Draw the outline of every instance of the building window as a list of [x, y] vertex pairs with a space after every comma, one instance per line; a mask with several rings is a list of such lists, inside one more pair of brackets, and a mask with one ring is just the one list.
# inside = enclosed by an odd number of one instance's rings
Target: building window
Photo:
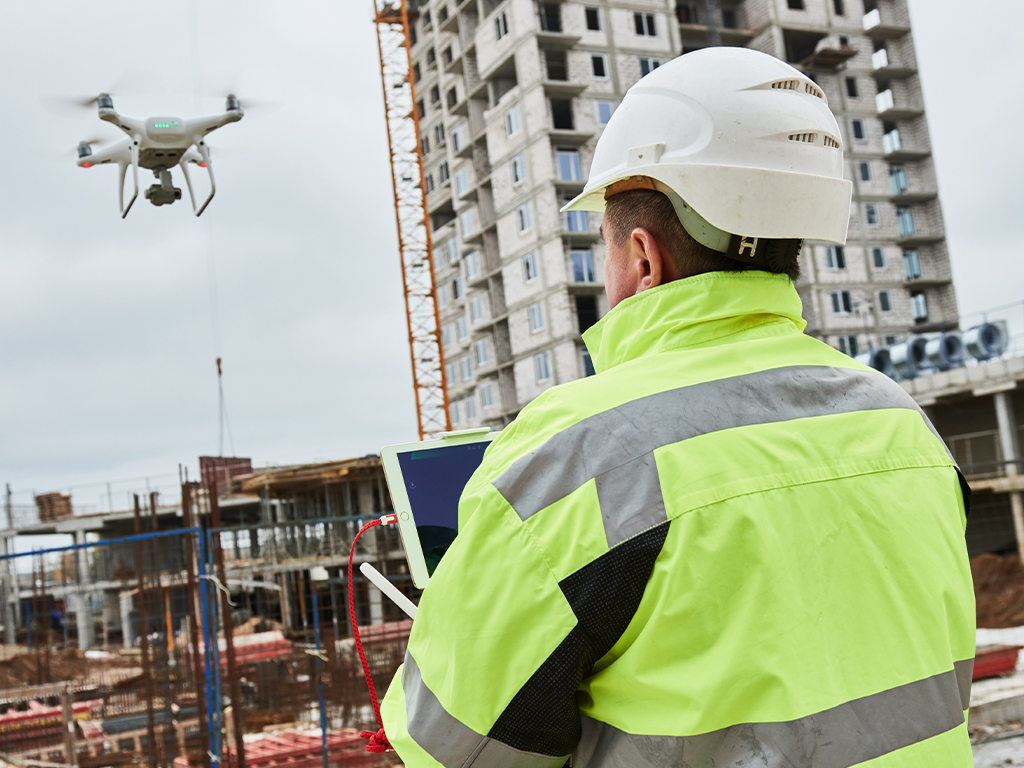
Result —
[[450, 345], [451, 341], [451, 324], [447, 324], [442, 327], [442, 345], [446, 347]]
[[518, 133], [521, 128], [518, 106], [516, 105], [507, 110], [504, 116], [506, 135], [510, 137]]
[[843, 246], [828, 246], [826, 249], [826, 263], [829, 269], [846, 269], [845, 251]]
[[522, 257], [521, 261], [522, 265], [523, 277], [524, 283], [529, 283], [538, 277], [538, 270], [535, 252], [531, 252]]
[[446, 377], [447, 384], [450, 386], [454, 384], [456, 376], [455, 371], [455, 363], [447, 363], [445, 367]]
[[434, 136], [436, 144], [439, 148], [445, 146], [445, 131], [443, 123], [437, 123], [434, 127]]
[[462, 282], [461, 277], [457, 276], [453, 280], [451, 284], [452, 288], [452, 296], [453, 300], [457, 300], [463, 297]]
[[502, 40], [508, 33], [507, 17], [505, 12], [501, 12], [495, 19], [495, 36], [496, 40]]
[[475, 209], [470, 208], [460, 214], [460, 226], [461, 224], [463, 239], [472, 236], [476, 230], [476, 224]]
[[866, 141], [866, 133], [863, 120], [859, 119], [854, 119], [852, 122], [853, 134], [856, 141]]
[[465, 146], [465, 127], [460, 125], [452, 130], [451, 134], [453, 145], [453, 151], [458, 152]]
[[903, 252], [903, 257], [906, 279], [910, 281], [921, 278], [921, 271], [918, 250], [907, 250]]
[[483, 317], [483, 302], [481, 296], [477, 295], [470, 302], [470, 319], [472, 323], [478, 323]]
[[852, 303], [850, 291], [832, 291], [831, 296], [834, 314], [848, 314], [852, 312]]
[[635, 31], [638, 36], [656, 36], [655, 14], [651, 13], [645, 13], [635, 12], [634, 17]]
[[419, 119], [424, 119], [426, 115], [426, 110], [424, 101], [425, 100], [421, 99], [417, 101], [417, 111]]
[[606, 57], [603, 55], [591, 55], [592, 69], [594, 78], [607, 79], [607, 72]]
[[872, 250], [874, 267], [877, 269], [884, 269], [886, 265], [885, 263], [884, 250], [880, 247], [874, 247]]
[[430, 100], [432, 105], [435, 105], [440, 102], [440, 90], [438, 85], [433, 85], [430, 90]]
[[838, 16], [845, 16], [845, 0], [833, 0], [834, 13]]
[[419, 82], [422, 76], [421, 71], [421, 66], [419, 62], [415, 62], [413, 67], [414, 81]]
[[441, 244], [434, 247], [433, 254], [435, 269], [438, 270], [444, 266], [445, 262], [444, 256], [445, 256], [445, 244]]
[[468, 355], [460, 358], [459, 363], [460, 375], [463, 380], [469, 380], [472, 374], [471, 359]]
[[871, 182], [871, 167], [869, 161], [861, 161], [859, 164], [859, 171], [861, 182]]
[[457, 172], [455, 178], [457, 195], [461, 197], [467, 193], [469, 189], [468, 172], [468, 168], [464, 167]]
[[453, 109], [457, 105], [458, 101], [458, 95], [456, 87], [452, 87], [447, 93], [446, 100], [447, 98], [447, 105], [448, 109]]
[[582, 283], [589, 283], [595, 281], [592, 254], [590, 250], [575, 250], [570, 253], [573, 272], [573, 278], [575, 282]]
[[491, 382], [486, 382], [480, 388], [480, 394], [481, 404], [483, 408], [487, 408], [493, 406], [493, 390]]
[[466, 275], [467, 279], [472, 280], [479, 276], [479, 258], [476, 251], [473, 251], [466, 255], [464, 261], [466, 265]]
[[804, 0], [787, 0], [787, 4], [789, 9], [796, 10], [805, 10]]
[[885, 335], [885, 344], [890, 346], [897, 343], [897, 337], [894, 335]]
[[550, 103], [552, 119], [552, 127], [557, 130], [573, 130], [574, 128], [572, 105], [572, 99], [551, 99]]
[[478, 367], [485, 364], [489, 361], [489, 353], [487, 339], [480, 339], [474, 343], [474, 352], [476, 363]]
[[556, 153], [559, 171], [559, 180], [564, 181], [579, 182], [582, 178], [579, 152], [576, 150], [557, 150]]
[[526, 179], [526, 169], [525, 156], [521, 153], [510, 160], [511, 178], [513, 186], [518, 185]]
[[427, 193], [429, 194], [434, 191], [435, 186], [432, 172], [428, 172], [425, 177], [424, 181], [424, 185]]
[[448, 295], [447, 286], [442, 285], [437, 288], [437, 301], [439, 308], [444, 309], [448, 304]]
[[841, 47], [849, 47], [851, 44], [850, 37], [847, 35], [839, 35], [839, 43]]
[[893, 195], [899, 195], [907, 192], [908, 188], [905, 166], [901, 165], [891, 165], [889, 169], [889, 173], [892, 190]]
[[722, 27], [726, 29], [736, 29], [737, 27], [736, 14], [735, 9], [722, 7], [721, 11], [722, 19]]
[[447, 240], [444, 245], [448, 263], [451, 264], [456, 264], [459, 258], [458, 244], [454, 237]]
[[858, 353], [857, 337], [854, 334], [849, 336], [840, 336], [838, 339], [839, 349], [842, 353], [854, 358]]
[[911, 295], [911, 306], [913, 319], [917, 322], [923, 322], [927, 320], [928, 315], [926, 297], [923, 292], [916, 292]]
[[456, 425], [460, 424], [460, 412], [459, 403], [455, 402], [450, 404], [449, 408], [450, 414], [450, 420], [452, 425]]
[[542, 303], [538, 301], [528, 306], [528, 318], [529, 328], [531, 333], [536, 333], [544, 328], [544, 316]]
[[460, 316], [456, 321], [455, 325], [456, 329], [456, 337], [461, 341], [467, 337], [468, 333], [466, 320], [464, 316]]
[[427, 155], [431, 152], [431, 147], [429, 139], [429, 136], [423, 136], [421, 140], [423, 151], [423, 155]]
[[532, 229], [532, 218], [529, 204], [527, 203], [517, 208], [515, 213], [516, 219], [517, 230], [520, 234]]
[[476, 405], [474, 396], [471, 395], [464, 400], [467, 420], [472, 420], [476, 418]]
[[448, 46], [442, 53], [442, 58], [443, 62], [446, 66], [452, 62], [454, 57], [452, 47]]
[[449, 167], [447, 161], [446, 161], [439, 164], [438, 169], [438, 175], [439, 183], [446, 183], [449, 179]]
[[[571, 210], [565, 212], [566, 229], [571, 232], [584, 232], [588, 230], [588, 216], [587, 211], [577, 210]], [[568, 200], [563, 201], [568, 203]]]
[[845, 79], [847, 95], [851, 98], [859, 98], [859, 90], [857, 80], [855, 77], [846, 77]]
[[877, 205], [873, 203], [867, 203], [865, 206], [866, 221], [869, 226], [879, 226], [879, 217]]
[[916, 230], [913, 217], [912, 208], [905, 206], [898, 206], [896, 210], [897, 216], [897, 226], [898, 236], [902, 238], [911, 237], [916, 234]]
[[535, 372], [535, 378], [537, 383], [541, 383], [551, 379], [551, 375], [549, 353], [546, 351], [538, 354], [533, 357]]
[[607, 101], [598, 101], [596, 103], [598, 123], [602, 126], [607, 125], [611, 118], [613, 107], [612, 103]]
[[879, 291], [879, 307], [881, 312], [887, 313], [892, 311], [891, 299], [889, 291], [885, 290]]
[[661, 62], [657, 59], [641, 57], [639, 60], [641, 73], [641, 76], [645, 76], [655, 69], [659, 67]]
[[583, 367], [584, 377], [592, 376], [596, 373], [589, 350], [585, 348], [581, 351], [581, 355]]
[[600, 31], [601, 29], [600, 16], [599, 9], [594, 7], [587, 7], [585, 10], [586, 24], [586, 28], [591, 31]]

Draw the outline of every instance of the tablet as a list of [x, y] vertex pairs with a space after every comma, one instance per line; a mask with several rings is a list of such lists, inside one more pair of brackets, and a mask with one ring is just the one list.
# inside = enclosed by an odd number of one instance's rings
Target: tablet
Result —
[[499, 434], [483, 428], [449, 433], [440, 439], [384, 447], [380, 453], [414, 586], [421, 589], [425, 587], [444, 554], [453, 542], [458, 530], [458, 503], [464, 488], [482, 460], [486, 446]]

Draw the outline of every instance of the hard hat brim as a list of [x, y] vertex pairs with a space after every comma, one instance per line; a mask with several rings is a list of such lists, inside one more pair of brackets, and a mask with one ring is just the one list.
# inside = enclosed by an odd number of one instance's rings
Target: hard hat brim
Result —
[[853, 187], [849, 180], [767, 169], [735, 166], [666, 163], [632, 167], [609, 178], [592, 180], [581, 194], [565, 205], [561, 210], [605, 211], [605, 190], [613, 183], [634, 176], [646, 176], [660, 181], [675, 191], [698, 213], [712, 225], [729, 233], [750, 237], [789, 239], [809, 239], [846, 244]]

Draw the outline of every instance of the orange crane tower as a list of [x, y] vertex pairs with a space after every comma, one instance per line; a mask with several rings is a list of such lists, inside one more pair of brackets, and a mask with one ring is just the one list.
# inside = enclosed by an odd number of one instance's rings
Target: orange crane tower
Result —
[[417, 414], [420, 439], [429, 439], [451, 430], [444, 357], [437, 302], [418, 113], [412, 66], [409, 13], [407, 0], [374, 0], [374, 18], [377, 31], [399, 245]]

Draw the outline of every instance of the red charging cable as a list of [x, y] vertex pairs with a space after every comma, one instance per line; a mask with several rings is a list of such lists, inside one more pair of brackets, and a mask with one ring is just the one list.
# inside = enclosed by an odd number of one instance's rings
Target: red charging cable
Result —
[[379, 729], [377, 732], [367, 731], [362, 731], [360, 736], [369, 740], [366, 747], [367, 751], [381, 753], [393, 750], [392, 746], [388, 740], [384, 730], [378, 699], [362, 643], [356, 617], [353, 586], [353, 563], [356, 545], [361, 535], [374, 526], [394, 524], [398, 521], [397, 515], [389, 514], [365, 524], [354, 537], [348, 563], [348, 592], [349, 610], [355, 644], [361, 662]]

